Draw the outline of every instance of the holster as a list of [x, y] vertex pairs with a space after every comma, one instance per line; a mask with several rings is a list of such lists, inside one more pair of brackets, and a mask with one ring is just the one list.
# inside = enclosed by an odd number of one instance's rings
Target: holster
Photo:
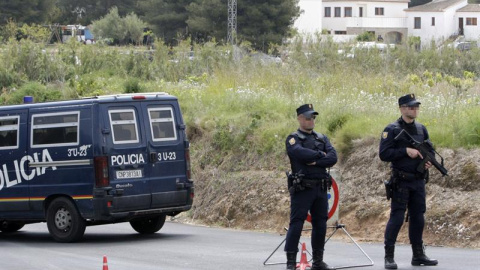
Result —
[[396, 189], [396, 185], [397, 177], [393, 170], [390, 176], [389, 180], [385, 181], [384, 182], [385, 187], [386, 191], [386, 196], [387, 200], [391, 200], [389, 199], [393, 198], [394, 190]]
[[330, 190], [332, 186], [333, 182], [333, 177], [329, 174], [327, 179], [326, 186], [327, 190]]
[[292, 195], [300, 191], [305, 190], [305, 186], [303, 182], [303, 176], [304, 176], [301, 172], [293, 174], [291, 173], [286, 172], [287, 176], [288, 184], [288, 189], [290, 194]]

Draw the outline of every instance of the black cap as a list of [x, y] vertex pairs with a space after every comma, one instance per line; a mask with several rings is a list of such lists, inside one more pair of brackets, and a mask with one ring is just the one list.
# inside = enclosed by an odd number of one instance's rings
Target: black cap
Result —
[[318, 115], [318, 112], [314, 111], [313, 106], [312, 104], [304, 104], [296, 109], [297, 115], [297, 116], [301, 114], [306, 115], [304, 116]]
[[400, 97], [398, 101], [399, 105], [400, 106], [404, 105], [408, 106], [412, 106], [421, 104], [420, 102], [415, 99], [415, 95], [413, 94], [407, 94], [407, 95]]

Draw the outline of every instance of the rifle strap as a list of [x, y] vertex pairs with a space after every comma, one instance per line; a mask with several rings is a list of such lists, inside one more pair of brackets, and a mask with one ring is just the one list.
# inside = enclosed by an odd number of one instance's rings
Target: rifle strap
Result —
[[[393, 126], [398, 129], [405, 129], [405, 123], [399, 117], [399, 119], [392, 123], [390, 124]], [[421, 135], [424, 139], [423, 125], [419, 124], [421, 123], [414, 122], [417, 131], [417, 135]]]

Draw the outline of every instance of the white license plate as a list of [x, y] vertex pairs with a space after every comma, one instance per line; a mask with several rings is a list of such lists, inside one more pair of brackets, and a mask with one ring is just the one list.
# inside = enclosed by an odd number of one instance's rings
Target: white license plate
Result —
[[142, 170], [123, 170], [121, 171], [116, 171], [116, 178], [119, 179], [137, 178], [139, 178], [143, 177], [142, 174]]

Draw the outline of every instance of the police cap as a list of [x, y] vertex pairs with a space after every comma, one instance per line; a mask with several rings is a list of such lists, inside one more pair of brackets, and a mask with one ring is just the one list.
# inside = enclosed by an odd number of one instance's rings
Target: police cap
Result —
[[301, 114], [302, 114], [308, 117], [309, 116], [314, 115], [318, 115], [318, 111], [317, 113], [313, 108], [313, 105], [311, 104], [306, 104], [302, 105], [296, 109], [297, 115], [297, 116]]
[[412, 93], [413, 94], [408, 94], [404, 96], [400, 97], [398, 101], [399, 105], [400, 106], [404, 105], [409, 106], [413, 106], [421, 104], [420, 102], [415, 99], [415, 95]]

